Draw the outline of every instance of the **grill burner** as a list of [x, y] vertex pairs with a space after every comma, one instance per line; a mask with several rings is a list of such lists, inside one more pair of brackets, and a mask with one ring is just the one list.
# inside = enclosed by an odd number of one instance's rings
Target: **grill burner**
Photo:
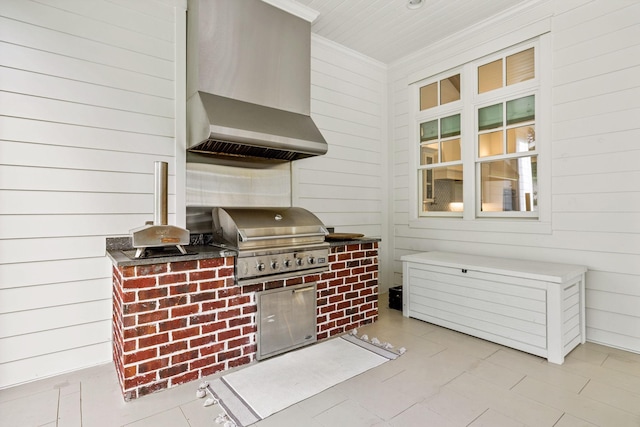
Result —
[[300, 275], [328, 271], [329, 244], [324, 241], [328, 232], [320, 220], [313, 214], [302, 208], [214, 208], [212, 212], [214, 239], [220, 246], [232, 248], [238, 252], [236, 263], [236, 277], [238, 284], [260, 283], [266, 280], [293, 277]]

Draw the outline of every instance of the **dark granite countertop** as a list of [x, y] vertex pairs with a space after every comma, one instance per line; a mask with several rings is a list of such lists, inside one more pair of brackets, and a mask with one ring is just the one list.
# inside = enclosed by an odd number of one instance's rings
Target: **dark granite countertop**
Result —
[[[202, 236], [192, 236], [191, 244], [184, 247], [188, 254], [180, 254], [175, 248], [175, 251], [170, 251], [165, 255], [160, 253], [146, 258], [134, 258], [136, 250], [131, 245], [131, 241], [130, 237], [107, 238], [106, 243], [106, 254], [112, 261], [114, 266], [119, 267], [165, 263], [169, 262], [184, 261], [218, 258], [237, 255], [236, 251], [231, 249], [206, 243]], [[362, 237], [356, 239], [333, 241], [328, 241], [331, 247], [336, 247], [357, 244], [380, 242], [381, 238], [374, 238]], [[173, 249], [169, 247], [166, 249]]]

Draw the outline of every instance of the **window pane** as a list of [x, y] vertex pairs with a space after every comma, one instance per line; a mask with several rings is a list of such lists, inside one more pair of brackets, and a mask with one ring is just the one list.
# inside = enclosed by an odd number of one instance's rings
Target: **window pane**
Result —
[[438, 105], [437, 90], [437, 82], [421, 87], [420, 90], [420, 110], [423, 110], [434, 107]]
[[451, 102], [456, 101], [460, 99], [460, 74], [456, 75], [440, 81], [440, 85], [441, 97], [440, 104], [442, 105]]
[[442, 141], [442, 162], [447, 162], [461, 160], [461, 156], [460, 139], [453, 139], [455, 140]]
[[422, 170], [420, 174], [421, 186], [421, 191], [422, 211], [425, 212], [427, 211], [427, 206], [432, 202], [433, 198], [433, 170]]
[[421, 123], [420, 128], [421, 137], [421, 141], [427, 141], [439, 138], [438, 137], [438, 120], [432, 120], [432, 121]]
[[502, 59], [484, 65], [479, 67], [478, 68], [478, 93], [482, 93], [499, 88], [503, 87], [503, 82]]
[[[462, 190], [462, 165], [455, 165], [457, 166], [441, 167], [435, 168], [428, 171], [422, 171], [423, 190], [422, 207], [422, 212], [462, 212], [463, 205]], [[431, 178], [432, 180], [431, 185], [424, 185]], [[425, 191], [426, 188], [432, 188], [432, 192]], [[426, 173], [432, 171], [432, 176]], [[432, 197], [426, 198], [429, 193]]]
[[498, 132], [493, 132], [479, 135], [478, 157], [484, 157], [504, 154], [503, 153], [503, 131], [496, 131]]
[[503, 104], [496, 104], [496, 105], [485, 107], [478, 110], [478, 120], [479, 130], [485, 130], [503, 126]]
[[534, 48], [529, 49], [507, 57], [506, 60], [506, 84], [510, 85], [535, 78], [534, 63]]
[[508, 101], [506, 107], [507, 125], [509, 125], [526, 121], [530, 121], [535, 119], [535, 97], [533, 95], [522, 98]]
[[441, 138], [445, 138], [460, 135], [460, 114], [458, 114], [453, 116], [447, 117], [441, 119]]
[[535, 134], [535, 130], [534, 126], [521, 126], [523, 127], [512, 128], [507, 130], [507, 153], [512, 153], [532, 151], [536, 149]]
[[537, 201], [537, 156], [481, 163], [481, 171], [481, 211], [486, 212], [509, 212], [513, 211], [526, 212], [533, 212], [538, 210]]
[[432, 144], [428, 144], [421, 146], [421, 158], [420, 165], [429, 165], [438, 162], [438, 149], [439, 145], [437, 142]]

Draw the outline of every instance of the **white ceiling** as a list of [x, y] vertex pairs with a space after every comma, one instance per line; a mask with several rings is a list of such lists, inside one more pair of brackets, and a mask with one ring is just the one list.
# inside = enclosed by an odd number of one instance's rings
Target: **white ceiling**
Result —
[[423, 6], [416, 10], [409, 10], [406, 5], [408, 0], [296, 0], [297, 2], [317, 11], [319, 15], [312, 25], [312, 32], [384, 63], [388, 64], [433, 43], [519, 4], [531, 0], [424, 0]]

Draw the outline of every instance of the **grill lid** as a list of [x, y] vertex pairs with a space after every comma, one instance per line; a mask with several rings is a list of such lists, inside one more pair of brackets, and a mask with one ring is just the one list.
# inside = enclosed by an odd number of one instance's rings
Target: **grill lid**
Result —
[[212, 212], [214, 235], [222, 239], [226, 243], [240, 250], [259, 249], [318, 244], [323, 244], [328, 231], [321, 221], [312, 213], [302, 208], [293, 207], [289, 208], [273, 207], [263, 208], [214, 208]]

